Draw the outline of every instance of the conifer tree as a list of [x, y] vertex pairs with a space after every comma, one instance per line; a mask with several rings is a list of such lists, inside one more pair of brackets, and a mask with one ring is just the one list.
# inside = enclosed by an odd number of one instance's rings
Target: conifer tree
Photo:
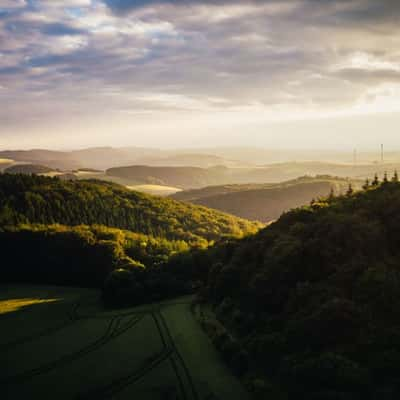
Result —
[[346, 193], [347, 196], [351, 196], [354, 192], [353, 188], [351, 183], [350, 182]]
[[392, 178], [392, 182], [397, 183], [399, 182], [399, 179], [397, 170], [396, 169]]
[[363, 186], [361, 187], [365, 190], [367, 190], [369, 188], [370, 184], [369, 179], [367, 178]]
[[387, 184], [389, 182], [388, 179], [387, 173], [385, 170], [383, 181], [384, 184]]
[[379, 186], [379, 179], [377, 174], [375, 174], [374, 179], [372, 182], [372, 186]]

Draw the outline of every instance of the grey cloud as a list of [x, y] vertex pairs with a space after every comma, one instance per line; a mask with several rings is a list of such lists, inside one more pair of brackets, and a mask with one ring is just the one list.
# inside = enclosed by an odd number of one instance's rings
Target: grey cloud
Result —
[[400, 70], [396, 71], [387, 69], [381, 69], [371, 70], [359, 68], [349, 68], [340, 70], [336, 74], [337, 76], [350, 81], [357, 82], [361, 82], [367, 85], [375, 84], [381, 82], [400, 82]]
[[62, 36], [63, 35], [81, 35], [87, 33], [82, 29], [78, 29], [70, 25], [63, 23], [47, 23], [49, 24], [44, 24], [41, 28], [42, 33], [46, 35]]

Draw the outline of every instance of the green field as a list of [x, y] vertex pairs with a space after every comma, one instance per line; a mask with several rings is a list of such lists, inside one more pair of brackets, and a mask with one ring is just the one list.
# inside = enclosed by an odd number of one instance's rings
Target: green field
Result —
[[178, 400], [247, 399], [247, 394], [239, 383], [224, 366], [208, 338], [190, 312], [190, 297], [140, 307], [110, 311], [103, 310], [100, 305], [98, 292], [93, 290], [52, 287], [18, 286], [1, 286], [0, 291], [0, 362], [3, 367], [0, 381], [1, 399], [109, 399]]

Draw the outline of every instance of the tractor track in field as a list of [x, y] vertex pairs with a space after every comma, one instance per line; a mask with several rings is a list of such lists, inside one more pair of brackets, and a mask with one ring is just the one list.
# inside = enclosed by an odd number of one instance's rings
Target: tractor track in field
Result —
[[[87, 393], [81, 394], [76, 397], [77, 400], [108, 399], [128, 386], [137, 382], [163, 362], [169, 360], [176, 376], [182, 396], [182, 400], [188, 400], [191, 398], [195, 400], [201, 400], [197, 392], [192, 378], [183, 358], [179, 352], [176, 346], [166, 322], [159, 307], [156, 311], [153, 307], [152, 311], [144, 313], [145, 316], [150, 314], [153, 319], [162, 342], [163, 350], [143, 363], [143, 365], [132, 373], [117, 379], [102, 387], [94, 390]], [[187, 381], [190, 387], [191, 397], [187, 392], [184, 380], [179, 371], [179, 367], [177, 363], [179, 363], [185, 375]], [[181, 304], [189, 304], [187, 303], [178, 303]]]
[[174, 351], [180, 363], [182, 368], [183, 368], [186, 378], [189, 384], [193, 399], [196, 400], [200, 400], [199, 396], [196, 390], [192, 377], [188, 368], [174, 341], [168, 326], [164, 317], [162, 314], [160, 308], [157, 312], [157, 313], [166, 332], [167, 332], [168, 338]]
[[18, 384], [24, 381], [47, 372], [51, 370], [72, 362], [100, 348], [113, 339], [124, 333], [138, 323], [144, 317], [140, 315], [138, 316], [135, 315], [131, 320], [127, 322], [124, 326], [120, 328], [121, 317], [112, 317], [104, 333], [100, 338], [88, 345], [73, 353], [63, 356], [58, 359], [44, 365], [2, 380], [0, 380], [0, 385], [9, 385]]
[[[151, 314], [156, 326], [162, 341], [164, 348], [168, 348], [170, 347], [173, 352], [171, 352], [170, 361], [172, 367], [179, 383], [180, 390], [182, 394], [183, 400], [187, 400], [187, 396], [184, 383], [175, 360], [173, 357], [174, 353], [176, 349], [172, 341], [172, 340], [169, 342], [173, 344], [169, 346], [168, 346], [159, 321], [158, 316], [157, 314], [161, 314], [159, 310], [155, 312], [152, 312]], [[171, 338], [169, 335], [169, 339], [171, 339]]]
[[113, 381], [107, 385], [84, 394], [79, 394], [76, 398], [77, 400], [106, 399], [110, 397], [124, 389], [125, 387], [138, 381], [167, 359], [169, 359], [173, 353], [172, 349], [165, 348], [161, 352], [145, 361], [142, 366], [130, 374], [117, 379]]
[[61, 330], [79, 321], [87, 319], [108, 319], [118, 317], [124, 317], [134, 315], [140, 315], [144, 313], [134, 311], [117, 313], [108, 315], [101, 315], [101, 313], [93, 314], [79, 314], [78, 311], [81, 306], [86, 303], [80, 298], [75, 304], [74, 302], [72, 309], [67, 311], [67, 319], [54, 326], [45, 329], [29, 336], [22, 337], [6, 343], [0, 343], [0, 350], [5, 352], [9, 349], [12, 349], [18, 346], [35, 340], [45, 336], [48, 336]]

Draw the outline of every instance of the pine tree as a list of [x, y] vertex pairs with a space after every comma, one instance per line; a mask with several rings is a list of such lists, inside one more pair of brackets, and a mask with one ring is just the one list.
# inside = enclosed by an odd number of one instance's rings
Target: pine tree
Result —
[[392, 182], [397, 183], [399, 182], [399, 179], [397, 170], [396, 169], [392, 178]]
[[383, 180], [383, 184], [387, 184], [389, 182], [388, 179], [387, 172], [385, 171]]
[[354, 192], [353, 188], [351, 183], [350, 182], [346, 193], [347, 196], [351, 196]]
[[368, 178], [367, 178], [363, 186], [361, 187], [365, 190], [366, 190], [370, 187], [370, 183]]
[[372, 186], [379, 186], [379, 179], [377, 174], [375, 174], [374, 179], [372, 182]]

